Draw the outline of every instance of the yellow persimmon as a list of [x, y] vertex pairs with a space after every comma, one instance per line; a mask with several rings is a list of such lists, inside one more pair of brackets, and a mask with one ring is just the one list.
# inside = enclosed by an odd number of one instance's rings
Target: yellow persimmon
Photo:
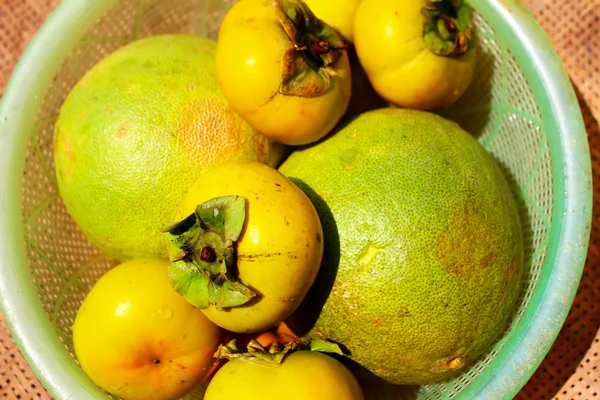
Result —
[[167, 235], [170, 260], [169, 275], [172, 286], [216, 324], [232, 332], [245, 333], [259, 332], [270, 329], [291, 315], [302, 301], [316, 278], [323, 255], [324, 241], [320, 219], [313, 205], [302, 190], [276, 170], [257, 162], [250, 161], [223, 164], [209, 169], [192, 184], [177, 211], [174, 224]]
[[115, 395], [127, 399], [173, 399], [182, 396], [210, 375], [214, 365], [213, 355], [221, 342], [225, 340], [225, 332], [206, 318], [202, 312], [191, 305], [171, 288], [167, 278], [167, 261], [154, 259], [135, 259], [119, 265], [102, 276], [86, 297], [77, 314], [73, 327], [73, 341], [76, 355], [84, 371], [98, 386]]
[[365, 0], [359, 6], [355, 16], [354, 33], [354, 41], [357, 55], [375, 90], [387, 101], [399, 107], [422, 109], [437, 109], [449, 106], [458, 100], [465, 92], [472, 81], [476, 63], [476, 52], [472, 44], [473, 34], [470, 26], [471, 20], [471, 8], [461, 0], [409, 0], [405, 1], [389, 0]]
[[220, 27], [215, 58], [217, 79], [222, 92], [232, 108], [238, 113], [256, 130], [272, 140], [291, 145], [302, 145], [317, 141], [329, 133], [339, 121], [347, 109], [351, 93], [351, 71], [345, 44], [337, 32], [317, 18], [301, 0], [244, 0], [235, 4], [225, 17]]

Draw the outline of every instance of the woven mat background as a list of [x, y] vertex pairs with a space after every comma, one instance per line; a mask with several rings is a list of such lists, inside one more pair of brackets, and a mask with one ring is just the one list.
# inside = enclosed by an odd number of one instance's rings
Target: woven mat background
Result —
[[[594, 216], [591, 241], [584, 273], [574, 304], [556, 342], [538, 370], [516, 398], [520, 400], [531, 399], [600, 399], [600, 155], [600, 31], [600, 0], [524, 0], [527, 5], [546, 31], [560, 55], [577, 90], [585, 120], [591, 148], [594, 171]], [[18, 59], [37, 30], [60, 0], [0, 0], [0, 97]], [[24, 361], [9, 333], [3, 319], [0, 314], [0, 399], [51, 399]]]

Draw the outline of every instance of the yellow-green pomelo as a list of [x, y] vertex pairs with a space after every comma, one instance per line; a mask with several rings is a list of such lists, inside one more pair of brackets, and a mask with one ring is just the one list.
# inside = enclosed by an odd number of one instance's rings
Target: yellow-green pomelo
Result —
[[387, 108], [363, 114], [325, 141], [292, 154], [279, 170], [305, 190], [314, 203], [322, 220], [325, 238], [325, 252], [320, 274], [304, 302], [288, 324], [295, 330], [312, 329], [308, 335], [329, 338], [347, 347], [352, 359], [377, 376], [395, 384], [421, 384], [451, 378], [484, 353], [504, 329], [518, 297], [522, 279], [523, 241], [517, 208], [508, 184], [495, 161], [478, 142], [454, 123], [427, 112]]
[[117, 50], [93, 67], [74, 87], [63, 104], [55, 128], [55, 165], [60, 194], [68, 210], [90, 241], [111, 257], [120, 260], [144, 257], [167, 258], [162, 228], [170, 222], [187, 188], [208, 166], [226, 161], [246, 159], [276, 164], [279, 152], [270, 141], [255, 132], [236, 114], [231, 110], [219, 91], [214, 69], [215, 41], [189, 35], [167, 35], [142, 39]]

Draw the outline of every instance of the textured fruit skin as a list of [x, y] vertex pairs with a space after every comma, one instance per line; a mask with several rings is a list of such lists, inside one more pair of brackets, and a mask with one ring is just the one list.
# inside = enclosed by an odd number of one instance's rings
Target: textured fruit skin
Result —
[[261, 163], [248, 161], [223, 164], [209, 169], [191, 186], [177, 210], [176, 221], [182, 220], [193, 212], [199, 204], [216, 197], [236, 195], [246, 198], [247, 207], [245, 224], [237, 243], [237, 275], [240, 282], [256, 292], [257, 296], [242, 306], [218, 310], [214, 305], [202, 310], [211, 321], [232, 332], [245, 333], [259, 332], [272, 328], [291, 315], [302, 301], [316, 278], [322, 259], [324, 245], [322, 227], [315, 208], [303, 192], [278, 171]]
[[235, 4], [225, 17], [220, 27], [215, 61], [218, 80], [220, 87], [232, 108], [236, 111], [258, 131], [272, 140], [291, 145], [303, 145], [317, 141], [329, 133], [344, 115], [350, 101], [352, 86], [351, 69], [347, 52], [343, 50], [342, 55], [333, 67], [337, 75], [331, 79], [331, 87], [323, 94], [316, 97], [303, 97], [280, 94], [280, 88], [282, 81], [282, 58], [286, 50], [293, 44], [283, 28], [276, 13], [275, 2], [270, 0], [245, 0]]
[[359, 59], [376, 91], [387, 101], [400, 107], [428, 110], [444, 108], [454, 103], [466, 92], [472, 81], [476, 65], [476, 50], [472, 48], [460, 57], [445, 57], [437, 56], [427, 48], [423, 39], [423, 21], [420, 10], [427, 4], [429, 0], [369, 0], [361, 3], [356, 12], [354, 23], [354, 43]]
[[356, 379], [344, 365], [335, 359], [320, 353], [308, 351], [298, 351], [287, 356], [281, 365], [265, 365], [243, 359], [236, 359], [227, 363], [216, 373], [208, 387], [205, 396], [205, 400], [230, 400], [234, 399], [255, 400], [285, 399], [294, 400], [363, 400], [361, 389]]
[[76, 354], [83, 369], [96, 384], [109, 392], [126, 399], [175, 399], [190, 391], [195, 385], [209, 376], [214, 366], [213, 355], [220, 343], [225, 340], [225, 332], [207, 319], [202, 312], [189, 304], [171, 288], [167, 279], [167, 261], [154, 259], [136, 259], [121, 264], [106, 273], [95, 285], [86, 297], [79, 310], [73, 326], [73, 341]]
[[523, 241], [517, 208], [507, 182], [493, 159], [477, 141], [452, 122], [426, 112], [387, 108], [363, 114], [330, 138], [313, 147], [293, 153], [279, 170], [303, 188], [317, 208], [324, 229], [326, 246], [321, 271], [306, 299], [288, 323], [297, 334], [304, 334], [316, 322], [309, 336], [323, 336], [345, 345], [351, 353], [351, 358], [376, 375], [394, 384], [421, 384], [450, 378], [485, 352], [505, 327], [519, 293], [522, 277]]
[[161, 230], [171, 219], [187, 188], [207, 166], [229, 160], [246, 159], [268, 162], [275, 156], [272, 145], [268, 140], [254, 132], [242, 119], [231, 110], [219, 91], [214, 72], [215, 43], [207, 39], [184, 35], [168, 35], [143, 39], [118, 50], [101, 61], [76, 84], [62, 105], [55, 129], [55, 165], [60, 194], [68, 210], [91, 242], [111, 257], [120, 260], [144, 257], [167, 257]]
[[346, 41], [352, 43], [353, 39], [354, 19], [358, 6], [362, 0], [305, 0], [305, 2], [315, 14], [320, 19], [338, 31]]

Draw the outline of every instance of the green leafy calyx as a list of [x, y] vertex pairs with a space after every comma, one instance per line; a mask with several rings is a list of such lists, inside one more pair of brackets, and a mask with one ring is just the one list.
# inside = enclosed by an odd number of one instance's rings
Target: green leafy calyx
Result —
[[246, 200], [238, 196], [217, 197], [197, 206], [195, 212], [167, 229], [168, 250], [170, 262], [168, 269], [168, 276], [171, 286], [189, 302], [196, 307], [204, 309], [212, 305], [219, 309], [235, 307], [245, 304], [256, 295], [253, 291], [237, 280], [236, 273], [236, 243], [242, 231], [246, 218]]
[[423, 35], [426, 46], [435, 54], [439, 56], [460, 56], [466, 53], [471, 46], [473, 38], [473, 34], [471, 26], [472, 20], [472, 8], [462, 0], [430, 0], [422, 9], [422, 14], [424, 22], [424, 28]]
[[337, 344], [323, 340], [318, 340], [310, 342], [304, 342], [300, 340], [292, 341], [286, 344], [282, 344], [276, 341], [268, 347], [265, 347], [255, 340], [251, 340], [247, 346], [239, 346], [236, 340], [234, 339], [225, 345], [220, 345], [214, 355], [214, 359], [221, 360], [225, 359], [230, 360], [241, 358], [254, 362], [279, 365], [284, 362], [285, 358], [294, 351], [307, 350], [319, 352], [339, 354], [337, 355], [345, 355]]
[[297, 341], [293, 341], [287, 344], [283, 345], [278, 342], [274, 342], [268, 349], [255, 340], [251, 340], [247, 346], [238, 346], [237, 341], [234, 339], [225, 345], [220, 345], [214, 355], [217, 360], [242, 358], [260, 363], [275, 364], [281, 364], [287, 354], [301, 346], [303, 342]]
[[327, 92], [331, 85], [331, 79], [337, 75], [335, 65], [348, 47], [338, 33], [332, 28], [317, 18], [307, 5], [302, 0], [275, 0], [274, 5], [282, 27], [290, 39], [291, 44], [284, 54], [282, 60], [282, 82], [279, 89], [279, 94], [311, 98], [320, 96]]

